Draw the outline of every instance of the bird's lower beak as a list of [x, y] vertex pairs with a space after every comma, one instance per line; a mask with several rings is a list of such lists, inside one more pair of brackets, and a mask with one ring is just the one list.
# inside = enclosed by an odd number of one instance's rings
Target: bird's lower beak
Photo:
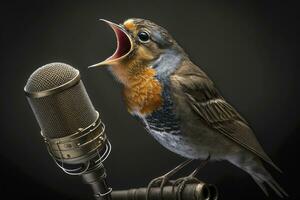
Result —
[[99, 19], [102, 21], [108, 24], [113, 30], [115, 34], [117, 41], [117, 47], [115, 51], [112, 56], [109, 57], [105, 60], [99, 63], [89, 66], [89, 68], [103, 66], [113, 65], [118, 63], [121, 59], [125, 57], [132, 51], [133, 47], [133, 43], [131, 37], [123, 27], [119, 25], [104, 19]]

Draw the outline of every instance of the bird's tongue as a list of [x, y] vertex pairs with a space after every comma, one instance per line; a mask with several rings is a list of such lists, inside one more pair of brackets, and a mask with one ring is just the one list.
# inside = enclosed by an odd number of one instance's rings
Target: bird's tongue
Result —
[[106, 59], [106, 61], [110, 60], [114, 60], [119, 58], [125, 55], [130, 51], [131, 47], [131, 43], [129, 38], [125, 32], [123, 30], [116, 26], [115, 25], [111, 25], [112, 30], [113, 29], [116, 36], [117, 42], [117, 47], [113, 55]]

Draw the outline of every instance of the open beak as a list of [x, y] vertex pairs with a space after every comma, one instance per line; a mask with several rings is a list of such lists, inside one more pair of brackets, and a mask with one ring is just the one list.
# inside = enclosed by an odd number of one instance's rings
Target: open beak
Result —
[[119, 25], [104, 19], [99, 19], [102, 21], [108, 24], [113, 30], [115, 34], [117, 41], [117, 47], [115, 51], [112, 56], [109, 57], [105, 60], [99, 63], [89, 66], [89, 68], [103, 66], [112, 65], [118, 63], [121, 59], [125, 57], [132, 51], [133, 47], [133, 43], [131, 37], [123, 27]]

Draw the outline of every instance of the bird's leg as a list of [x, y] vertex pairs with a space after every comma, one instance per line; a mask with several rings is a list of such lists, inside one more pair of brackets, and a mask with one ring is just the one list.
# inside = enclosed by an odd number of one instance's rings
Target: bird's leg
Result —
[[200, 165], [188, 176], [195, 177], [196, 176], [200, 169], [201, 169], [206, 166], [210, 159], [210, 153], [207, 158], [205, 160], [201, 161]]
[[177, 199], [180, 200], [181, 200], [181, 195], [184, 188], [187, 183], [196, 183], [200, 182], [199, 179], [196, 178], [196, 176], [200, 169], [201, 169], [206, 166], [210, 159], [210, 155], [208, 155], [208, 156], [205, 160], [201, 161], [200, 165], [190, 174], [188, 176], [180, 178], [173, 182], [173, 190], [175, 185], [176, 187], [177, 185], [177, 192], [176, 190], [177, 195]]
[[146, 200], [150, 200], [149, 195], [151, 187], [155, 185], [155, 184], [159, 184], [160, 190], [160, 195], [162, 200], [162, 197], [163, 187], [169, 182], [170, 178], [180, 170], [193, 161], [193, 160], [190, 159], [183, 162], [167, 173], [150, 181], [150, 182], [147, 187], [146, 196]]

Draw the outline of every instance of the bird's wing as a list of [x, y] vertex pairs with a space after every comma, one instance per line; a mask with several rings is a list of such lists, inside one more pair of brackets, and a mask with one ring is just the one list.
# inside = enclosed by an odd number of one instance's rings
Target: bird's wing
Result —
[[193, 67], [189, 67], [189, 70], [180, 70], [171, 77], [171, 84], [183, 93], [186, 101], [197, 115], [201, 117], [206, 124], [240, 145], [252, 152], [274, 167], [279, 171], [281, 171], [272, 161], [264, 151], [258, 142], [254, 134], [248, 124], [230, 104], [226, 102], [215, 87], [212, 81], [197, 67], [197, 70], [194, 65]]

